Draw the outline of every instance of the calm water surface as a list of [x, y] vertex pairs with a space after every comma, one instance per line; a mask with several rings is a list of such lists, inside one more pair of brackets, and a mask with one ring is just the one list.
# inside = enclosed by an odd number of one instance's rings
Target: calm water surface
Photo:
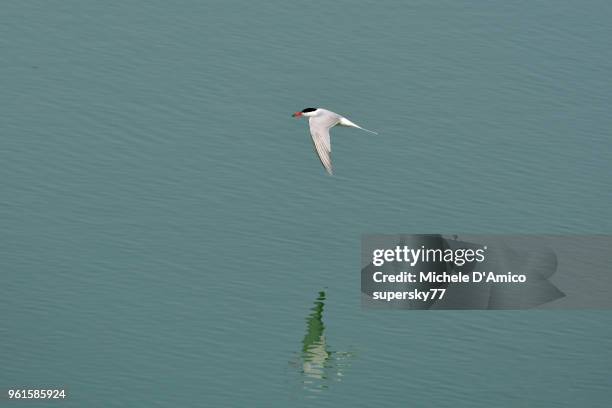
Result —
[[[135, 1], [118, 3], [68, 0], [5, 2], [0, 13], [0, 142], [1, 310], [0, 386], [66, 385], [70, 392], [66, 407], [234, 406], [238, 407], [339, 406], [538, 407], [609, 407], [612, 318], [610, 312], [389, 312], [361, 310], [359, 297], [360, 239], [361, 233], [612, 233], [612, 137], [612, 7], [608, 1], [371, 1], [355, 2]], [[377, 137], [354, 129], [334, 129], [334, 177], [327, 177], [313, 153], [305, 122], [291, 119], [291, 112], [310, 106], [326, 106], [381, 134]]]

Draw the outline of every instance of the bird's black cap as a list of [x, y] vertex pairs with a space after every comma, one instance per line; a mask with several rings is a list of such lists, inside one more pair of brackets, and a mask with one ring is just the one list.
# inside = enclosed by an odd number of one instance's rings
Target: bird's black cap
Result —
[[302, 113], [312, 112], [318, 109], [316, 108], [306, 108], [302, 110]]

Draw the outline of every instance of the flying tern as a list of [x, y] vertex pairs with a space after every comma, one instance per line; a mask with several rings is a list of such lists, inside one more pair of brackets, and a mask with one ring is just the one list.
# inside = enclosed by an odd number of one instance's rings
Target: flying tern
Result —
[[319, 157], [321, 162], [329, 174], [333, 174], [331, 159], [331, 152], [330, 129], [336, 125], [357, 128], [373, 134], [379, 133], [360, 127], [346, 118], [334, 112], [321, 108], [306, 108], [301, 111], [295, 112], [292, 116], [297, 118], [304, 117], [308, 117], [311, 136], [313, 141], [314, 147]]

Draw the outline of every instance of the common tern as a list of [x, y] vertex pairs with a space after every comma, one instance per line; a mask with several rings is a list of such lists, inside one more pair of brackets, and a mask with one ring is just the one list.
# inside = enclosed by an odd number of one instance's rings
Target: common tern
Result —
[[306, 108], [301, 111], [295, 112], [292, 116], [298, 118], [306, 116], [309, 120], [310, 131], [314, 146], [322, 164], [330, 175], [333, 174], [331, 159], [331, 154], [330, 129], [336, 125], [357, 128], [373, 134], [379, 133], [360, 127], [346, 118], [334, 112], [321, 108]]

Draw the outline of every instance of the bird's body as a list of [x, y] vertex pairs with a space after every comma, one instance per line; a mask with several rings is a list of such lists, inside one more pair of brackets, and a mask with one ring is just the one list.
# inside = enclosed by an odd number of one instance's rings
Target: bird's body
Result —
[[342, 126], [358, 128], [365, 131], [376, 134], [378, 133], [363, 128], [357, 125], [346, 118], [334, 112], [321, 108], [306, 108], [300, 112], [296, 112], [292, 115], [299, 118], [300, 116], [308, 117], [310, 130], [311, 135], [315, 149], [324, 167], [329, 174], [333, 174], [331, 159], [331, 150], [330, 129], [337, 125]]

